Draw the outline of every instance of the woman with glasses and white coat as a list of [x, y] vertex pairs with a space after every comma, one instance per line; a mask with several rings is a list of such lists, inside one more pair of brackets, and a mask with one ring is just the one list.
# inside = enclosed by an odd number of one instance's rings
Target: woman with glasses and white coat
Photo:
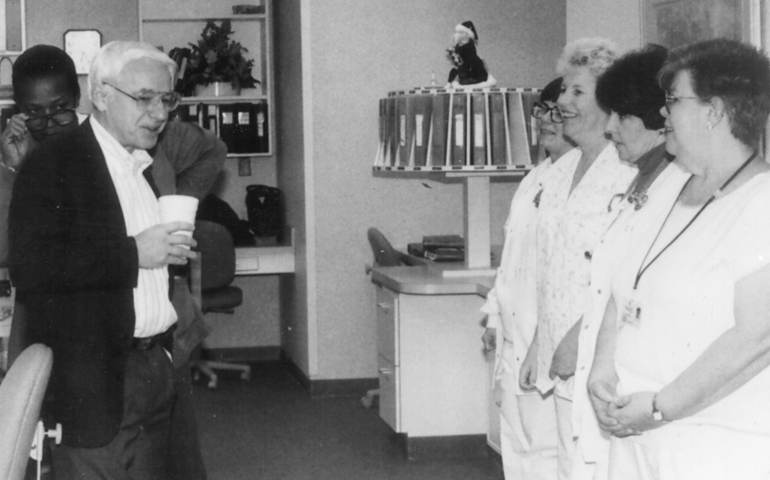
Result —
[[612, 218], [606, 207], [615, 194], [625, 192], [636, 171], [634, 167], [619, 160], [615, 146], [605, 138], [604, 130], [609, 116], [597, 104], [595, 93], [597, 79], [617, 57], [615, 45], [604, 39], [581, 39], [566, 45], [556, 69], [565, 77], [558, 103], [564, 123], [564, 134], [579, 148], [568, 153], [551, 168], [546, 186], [540, 198], [540, 211], [537, 228], [537, 303], [538, 317], [537, 330], [521, 370], [520, 381], [522, 388], [539, 391], [543, 396], [553, 391], [552, 399], [556, 408], [558, 437], [558, 479], [569, 479], [574, 449], [571, 424], [572, 381], [577, 353], [577, 337], [573, 328], [580, 320], [587, 307], [589, 270], [592, 252]]
[[770, 479], [770, 302], [770, 168], [758, 150], [770, 108], [770, 61], [755, 48], [732, 40], [719, 39], [696, 43], [673, 52], [660, 74], [661, 85], [667, 92], [665, 110], [668, 143], [676, 149], [676, 163], [690, 174], [682, 186], [673, 185], [642, 219], [630, 241], [624, 263], [618, 263], [610, 285], [611, 296], [599, 334], [594, 364], [589, 379], [589, 389], [599, 423], [610, 437], [609, 479]]
[[500, 412], [501, 449], [505, 478], [511, 479], [552, 480], [556, 474], [556, 426], [553, 402], [536, 392], [522, 390], [518, 383], [518, 376], [527, 348], [533, 337], [537, 322], [534, 254], [536, 247], [535, 229], [538, 212], [539, 198], [544, 188], [544, 182], [552, 165], [573, 147], [563, 136], [559, 115], [556, 103], [561, 89], [562, 79], [557, 77], [542, 90], [539, 101], [533, 106], [532, 115], [537, 121], [540, 145], [547, 151], [548, 157], [537, 164], [520, 183], [513, 197], [505, 227], [505, 242], [495, 282], [482, 309], [487, 316], [486, 330], [483, 339], [488, 350], [496, 348], [495, 369], [495, 392], [499, 392], [498, 401]]

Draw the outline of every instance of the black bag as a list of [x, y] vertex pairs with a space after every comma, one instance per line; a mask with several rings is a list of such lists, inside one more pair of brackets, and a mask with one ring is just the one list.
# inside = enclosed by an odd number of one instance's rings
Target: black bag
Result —
[[284, 227], [283, 212], [283, 201], [282, 192], [277, 188], [264, 185], [249, 185], [247, 188], [246, 202], [248, 219], [253, 235], [260, 237], [269, 237], [273, 236], [280, 237]]

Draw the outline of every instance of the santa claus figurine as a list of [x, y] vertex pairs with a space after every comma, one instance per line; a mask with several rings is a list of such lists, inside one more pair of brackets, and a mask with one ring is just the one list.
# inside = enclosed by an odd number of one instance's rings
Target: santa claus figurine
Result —
[[453, 36], [454, 46], [446, 51], [454, 67], [449, 71], [447, 88], [468, 87], [472, 88], [491, 87], [497, 84], [496, 80], [487, 70], [484, 61], [477, 55], [476, 46], [478, 39], [478, 35], [474, 25], [471, 21], [466, 21], [457, 25]]

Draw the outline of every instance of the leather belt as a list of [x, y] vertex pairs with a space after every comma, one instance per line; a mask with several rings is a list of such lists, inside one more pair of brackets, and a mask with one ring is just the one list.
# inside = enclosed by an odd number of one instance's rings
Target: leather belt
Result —
[[163, 332], [149, 337], [133, 337], [131, 344], [132, 349], [143, 351], [152, 349], [155, 345], [170, 346], [170, 340], [176, 325], [172, 325], [170, 328]]

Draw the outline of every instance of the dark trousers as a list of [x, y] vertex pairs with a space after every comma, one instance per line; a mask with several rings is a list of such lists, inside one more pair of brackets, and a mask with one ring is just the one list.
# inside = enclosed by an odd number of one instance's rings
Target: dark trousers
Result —
[[176, 400], [173, 365], [163, 348], [157, 345], [147, 350], [131, 350], [126, 365], [123, 421], [115, 438], [105, 446], [97, 448], [81, 448], [58, 446], [53, 450], [54, 472], [57, 480], [167, 480], [167, 475], [172, 412]]
[[171, 430], [168, 460], [168, 480], [206, 480], [207, 476], [201, 453], [193, 402], [193, 393], [190, 375], [190, 366], [189, 362], [180, 367], [175, 369], [175, 382], [177, 397], [171, 416]]

